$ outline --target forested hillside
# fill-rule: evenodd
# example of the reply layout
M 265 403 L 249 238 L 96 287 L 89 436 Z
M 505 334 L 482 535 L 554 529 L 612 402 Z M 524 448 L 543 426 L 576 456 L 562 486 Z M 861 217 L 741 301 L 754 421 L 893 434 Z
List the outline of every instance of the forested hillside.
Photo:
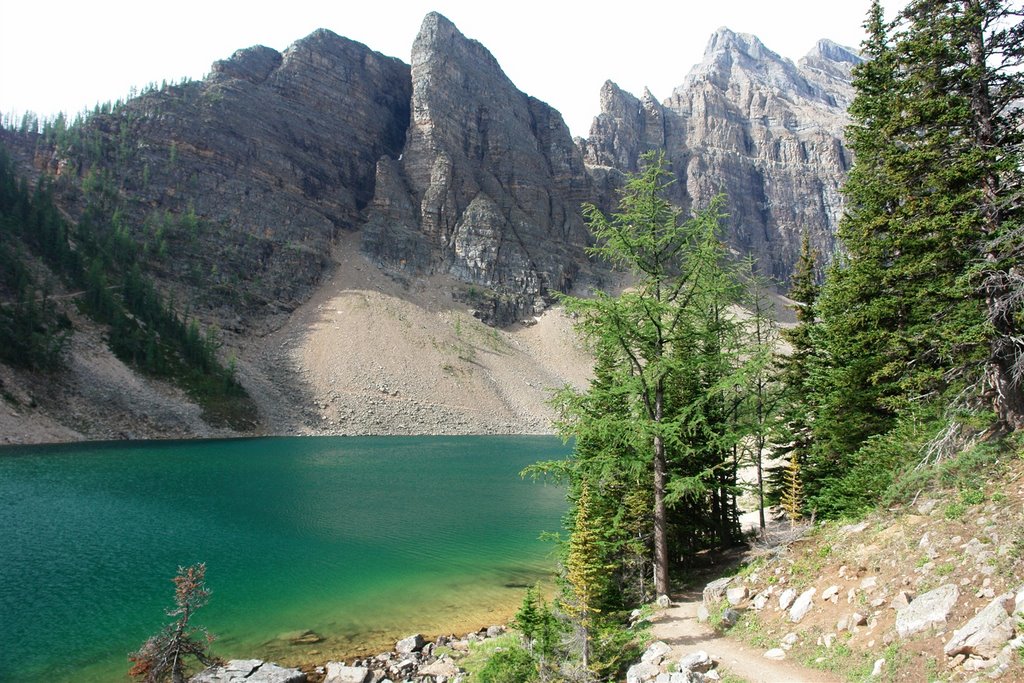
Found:
M 704 550 L 724 548 L 739 540 L 737 470 L 748 464 L 757 470 L 756 494 L 780 503 L 790 519 L 826 520 L 861 515 L 879 506 L 907 505 L 925 488 L 946 482 L 950 470 L 979 477 L 1007 456 L 1016 461 L 1024 415 L 1021 272 L 1022 240 L 1024 33 L 1020 8 L 996 1 L 912 2 L 890 23 L 876 0 L 868 14 L 862 64 L 855 66 L 848 141 L 856 159 L 844 188 L 846 207 L 838 232 L 841 248 L 827 270 L 806 238 L 791 283 L 798 324 L 781 332 L 790 352 L 772 355 L 774 328 L 759 301 L 762 288 L 751 269 L 738 268 L 720 249 L 718 204 L 685 220 L 669 201 L 671 177 L 663 157 L 647 155 L 611 217 L 593 208 L 587 213 L 598 255 L 631 271 L 637 284 L 627 293 L 566 300 L 597 356 L 595 380 L 586 391 L 561 394 L 561 433 L 577 440 L 573 458 L 563 463 L 541 463 L 534 471 L 558 476 L 568 484 L 572 504 L 564 553 L 565 585 L 560 598 L 579 645 L 561 653 L 584 669 L 578 676 L 606 679 L 623 663 L 632 631 L 621 631 L 630 607 L 671 592 L 673 580 Z M 766 477 L 761 469 L 767 452 L 783 461 Z M 726 314 L 739 304 L 753 315 Z M 541 677 L 550 660 L 537 660 Z

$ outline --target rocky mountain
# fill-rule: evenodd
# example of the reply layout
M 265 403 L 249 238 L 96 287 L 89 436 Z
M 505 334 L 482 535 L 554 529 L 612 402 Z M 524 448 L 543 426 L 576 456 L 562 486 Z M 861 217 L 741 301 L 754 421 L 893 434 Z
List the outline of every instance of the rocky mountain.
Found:
M 215 63 L 205 80 L 154 87 L 124 103 L 100 108 L 77 124 L 52 123 L 43 133 L 0 129 L 0 140 L 30 179 L 49 176 L 59 210 L 85 230 L 95 222 L 90 207 L 103 206 L 115 244 L 135 250 L 144 272 L 177 307 L 224 332 L 250 393 L 260 398 L 265 427 L 273 431 L 358 431 L 362 386 L 392 386 L 398 377 L 364 377 L 345 395 L 302 379 L 327 372 L 263 347 L 269 340 L 316 340 L 317 348 L 380 349 L 356 338 L 367 330 L 322 327 L 317 301 L 336 302 L 326 288 L 386 280 L 435 311 L 471 310 L 481 320 L 498 327 L 533 317 L 549 305 L 555 292 L 601 282 L 607 273 L 584 254 L 589 238 L 579 207 L 585 201 L 613 210 L 617 190 L 645 150 L 664 149 L 678 177 L 675 199 L 685 208 L 703 205 L 721 191 L 729 198 L 726 238 L 738 252 L 754 254 L 762 270 L 782 281 L 788 277 L 805 229 L 824 255 L 831 252 L 842 201 L 838 189 L 851 159 L 841 142 L 855 53 L 823 40 L 798 65 L 781 58 L 752 37 L 722 29 L 713 36 L 703 59 L 664 102 L 645 92 L 638 98 L 607 82 L 589 138 L 573 140 L 558 111 L 517 89 L 485 47 L 464 36 L 446 17 L 428 14 L 412 48 L 411 66 L 321 28 L 281 52 L 256 45 Z M 458 326 L 443 333 L 421 339 L 441 356 L 454 347 L 457 361 L 440 359 L 424 386 L 445 386 L 478 371 Z M 529 413 L 533 431 L 544 419 L 534 405 L 522 410 L 501 391 L 491 391 L 506 414 L 486 431 L 518 431 L 515 415 Z M 347 365 L 389 371 L 373 357 L 353 357 Z M 173 428 L 155 428 L 151 434 L 197 432 L 175 416 Z M 336 387 L 354 380 L 355 372 L 331 365 Z M 380 273 L 366 277 L 351 250 L 363 253 Z M 321 405 L 321 415 L 285 408 L 296 402 Z M 70 402 L 50 381 L 54 411 Z M 89 343 L 70 346 L 93 349 L 103 329 L 92 329 Z M 393 424 L 417 425 L 397 407 Z M 335 412 L 341 395 L 354 397 L 343 414 Z M 79 434 L 110 434 L 75 422 Z M 125 422 L 135 424 L 130 411 L 140 401 L 127 400 Z M 100 387 L 95 378 L 74 386 Z M 476 377 L 483 388 L 498 380 Z M 110 396 L 123 382 L 111 378 Z
M 398 159 L 386 157 L 378 161 L 376 193 L 364 227 L 364 249 L 383 265 L 401 270 L 446 272 L 487 292 L 474 301 L 483 318 L 501 323 L 520 319 L 546 307 L 551 291 L 568 291 L 587 262 L 582 251 L 588 237 L 578 207 L 593 197 L 581 155 L 559 113 L 546 104 L 519 91 L 504 74 L 494 57 L 478 42 L 467 39 L 445 17 L 432 12 L 425 19 L 412 48 L 412 113 L 404 147 Z
M 845 112 L 851 98 L 850 69 L 861 59 L 853 52 L 824 39 L 796 65 L 766 48 L 756 37 L 721 28 L 711 37 L 702 60 L 668 98 L 660 102 L 647 90 L 638 98 L 607 81 L 601 92 L 601 113 L 594 121 L 589 139 L 579 141 L 588 165 L 627 172 L 636 170 L 638 157 L 648 150 L 664 150 L 678 178 L 675 198 L 682 206 L 704 206 L 717 194 L 724 193 L 728 201 L 727 239 L 738 252 L 755 256 L 763 272 L 785 283 L 796 259 L 804 230 L 822 254 L 831 255 L 843 201 L 839 189 L 852 159 L 843 144 L 843 130 L 848 121 Z

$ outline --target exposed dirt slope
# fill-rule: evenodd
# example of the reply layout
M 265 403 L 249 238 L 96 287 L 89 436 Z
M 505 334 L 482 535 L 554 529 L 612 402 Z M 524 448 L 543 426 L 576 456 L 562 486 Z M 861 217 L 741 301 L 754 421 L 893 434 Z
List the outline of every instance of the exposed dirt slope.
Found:
M 452 298 L 464 286 L 442 277 L 418 279 L 403 283 L 389 277 L 360 255 L 356 236 L 349 236 L 336 249 L 337 268 L 333 277 L 276 332 L 241 352 L 240 373 L 267 418 L 271 434 L 375 434 L 550 433 L 553 413 L 546 403 L 552 390 L 567 384 L 584 386 L 592 363 L 585 349 L 574 336 L 570 322 L 556 310 L 546 312 L 533 324 L 502 330 L 485 326 L 473 317 L 466 305 Z

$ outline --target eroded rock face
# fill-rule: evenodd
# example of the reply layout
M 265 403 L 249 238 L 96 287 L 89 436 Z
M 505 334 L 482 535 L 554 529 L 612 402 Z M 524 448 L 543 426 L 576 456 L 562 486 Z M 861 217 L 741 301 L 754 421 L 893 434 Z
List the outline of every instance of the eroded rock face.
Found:
M 648 91 L 639 99 L 608 82 L 601 90 L 602 113 L 595 119 L 589 139 L 580 141 L 588 165 L 595 168 L 609 167 L 625 172 L 636 171 L 638 156 L 649 150 L 664 150 L 678 179 L 674 199 L 685 207 L 703 208 L 720 192 L 727 196 L 726 235 L 731 245 L 740 252 L 754 255 L 764 273 L 786 282 L 798 255 L 803 231 L 807 230 L 815 247 L 823 254 L 831 254 L 843 202 L 839 190 L 852 159 L 843 144 L 843 130 L 848 121 L 845 110 L 853 95 L 849 69 L 861 60 L 853 52 L 830 41 L 821 41 L 797 66 L 766 48 L 756 37 L 722 28 L 711 37 L 702 62 L 691 70 L 684 83 L 659 104 Z M 607 170 L 595 174 L 608 186 Z
M 130 201 L 124 203 L 124 222 L 137 242 L 147 245 L 147 269 L 194 308 L 207 309 L 225 328 L 242 330 L 271 313 L 287 312 L 306 299 L 331 264 L 330 249 L 340 231 L 358 229 L 362 211 L 373 197 L 377 159 L 400 154 L 408 125 L 411 88 L 408 65 L 321 28 L 280 52 L 261 45 L 237 51 L 229 58 L 215 63 L 208 79 L 145 93 L 109 114 L 98 114 L 86 126 L 85 138 L 103 140 L 101 159 L 87 149 L 60 150 L 48 164 L 87 173 L 90 168 L 103 167 Z
M 551 291 L 565 291 L 574 282 L 585 259 L 582 250 L 588 238 L 578 206 L 590 197 L 590 184 L 581 158 L 558 111 L 518 90 L 507 78 L 494 58 L 481 44 L 466 38 L 444 17 L 433 12 L 426 17 L 412 49 L 412 114 L 405 145 L 398 160 L 382 159 L 377 169 L 377 191 L 366 215 L 364 250 L 385 267 L 419 271 L 444 271 L 483 289 L 477 308 L 482 318 L 501 323 L 518 319 L 544 307 Z

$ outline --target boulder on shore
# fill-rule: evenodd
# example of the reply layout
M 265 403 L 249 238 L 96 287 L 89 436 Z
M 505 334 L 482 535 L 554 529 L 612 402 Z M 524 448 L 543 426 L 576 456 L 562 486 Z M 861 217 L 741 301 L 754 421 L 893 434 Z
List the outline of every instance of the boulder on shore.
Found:
M 421 634 L 415 634 L 397 642 L 395 648 L 395 652 L 402 654 L 409 654 L 420 650 L 424 647 L 425 642 Z
M 226 664 L 210 667 L 192 677 L 189 683 L 306 683 L 307 679 L 306 675 L 297 669 L 287 669 L 276 664 L 255 660 L 230 660 Z

